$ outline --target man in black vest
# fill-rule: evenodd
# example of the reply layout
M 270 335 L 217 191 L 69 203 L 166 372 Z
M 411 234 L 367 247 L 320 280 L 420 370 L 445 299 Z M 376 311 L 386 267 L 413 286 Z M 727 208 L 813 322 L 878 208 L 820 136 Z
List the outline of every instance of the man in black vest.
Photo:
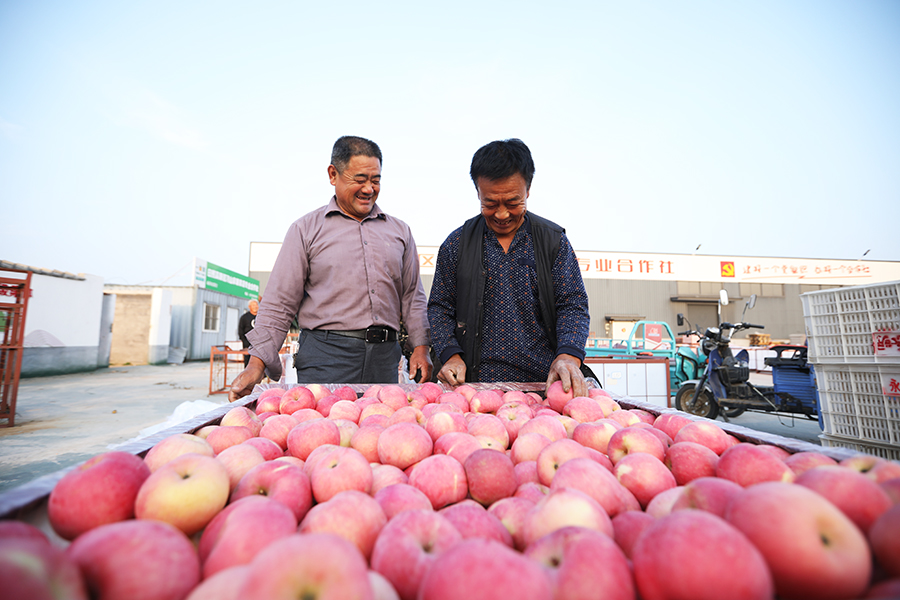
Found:
M 467 382 L 532 381 L 561 381 L 566 392 L 571 389 L 577 397 L 587 395 L 587 386 L 581 370 L 589 328 L 588 300 L 577 259 L 562 227 L 525 210 L 535 168 L 529 148 L 519 139 L 492 142 L 479 149 L 473 157 L 470 173 L 481 204 L 481 213 L 451 233 L 440 247 L 428 307 L 434 352 L 442 365 L 437 379 L 454 386 Z

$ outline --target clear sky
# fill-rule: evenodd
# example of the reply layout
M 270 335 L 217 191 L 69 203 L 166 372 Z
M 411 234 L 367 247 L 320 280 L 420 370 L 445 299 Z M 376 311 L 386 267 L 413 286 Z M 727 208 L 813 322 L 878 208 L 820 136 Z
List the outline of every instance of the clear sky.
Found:
M 46 268 L 99 275 L 112 284 L 189 284 L 193 256 L 246 274 L 250 241 L 281 241 L 291 221 L 328 201 L 333 191 L 325 173 L 334 139 L 347 133 L 375 139 L 385 153 L 379 206 L 410 224 L 418 244 L 435 246 L 479 208 L 468 170 L 473 151 L 490 140 L 520 137 L 531 147 L 537 167 L 528 210 L 563 224 L 576 250 L 681 253 L 740 255 L 851 259 L 900 260 L 900 4 L 895 0 L 558 2 L 317 2 L 55 1 L 1 0 L 0 22 L 0 259 Z

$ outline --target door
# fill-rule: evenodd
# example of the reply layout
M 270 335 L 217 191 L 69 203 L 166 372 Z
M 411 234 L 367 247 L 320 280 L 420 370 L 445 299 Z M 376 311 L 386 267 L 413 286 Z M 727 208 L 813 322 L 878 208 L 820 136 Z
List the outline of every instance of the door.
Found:
M 239 310 L 234 307 L 227 307 L 226 320 L 226 328 L 225 332 L 226 336 L 226 343 L 233 349 L 241 349 L 242 347 L 238 333 L 239 315 Z

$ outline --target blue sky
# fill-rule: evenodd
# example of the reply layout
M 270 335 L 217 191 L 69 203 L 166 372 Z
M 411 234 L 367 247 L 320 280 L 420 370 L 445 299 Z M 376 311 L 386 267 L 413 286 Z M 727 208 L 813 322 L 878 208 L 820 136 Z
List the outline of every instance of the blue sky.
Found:
M 291 221 L 328 201 L 332 192 L 326 173 L 332 143 L 342 134 L 362 135 L 378 142 L 385 156 L 380 206 L 410 224 L 418 245 L 437 245 L 479 207 L 467 170 L 474 150 L 492 140 L 519 136 L 531 147 L 537 167 L 528 209 L 563 224 L 576 250 L 681 253 L 717 254 L 849 259 L 900 260 L 900 3 L 893 1 L 661 2 L 458 2 L 433 6 L 418 2 L 76 2 L 7 0 L 0 3 L 0 258 L 41 267 L 101 275 L 108 283 L 190 283 L 190 263 L 195 256 L 242 273 L 247 269 L 250 241 L 280 241 Z

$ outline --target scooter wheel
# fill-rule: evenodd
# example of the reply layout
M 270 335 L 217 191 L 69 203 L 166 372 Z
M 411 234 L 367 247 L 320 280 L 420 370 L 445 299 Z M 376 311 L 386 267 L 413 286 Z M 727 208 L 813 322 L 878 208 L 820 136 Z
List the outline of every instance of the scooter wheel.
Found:
M 729 418 L 735 418 L 741 416 L 745 412 L 746 408 L 742 407 L 736 407 L 738 408 L 724 409 L 723 411 L 724 415 Z
M 676 409 L 693 415 L 715 420 L 718 415 L 719 407 L 710 391 L 706 389 L 701 390 L 697 396 L 696 400 L 692 402 L 695 388 L 695 384 L 686 384 L 681 387 L 676 394 L 675 399 L 675 405 Z

